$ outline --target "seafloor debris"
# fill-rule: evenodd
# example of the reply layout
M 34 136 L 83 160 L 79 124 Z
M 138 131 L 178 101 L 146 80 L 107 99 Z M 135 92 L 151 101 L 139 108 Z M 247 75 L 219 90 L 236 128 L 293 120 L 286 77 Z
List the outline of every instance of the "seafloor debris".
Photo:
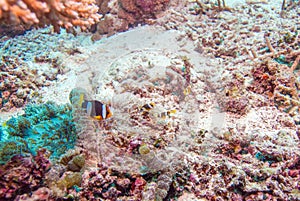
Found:
M 299 114 L 297 111 L 299 111 L 299 96 L 298 91 L 299 83 L 294 74 L 290 72 L 290 69 L 286 66 L 273 61 L 268 60 L 258 65 L 252 69 L 253 82 L 249 89 L 257 93 L 262 94 L 266 96 L 265 104 L 268 100 L 272 101 L 268 104 L 273 104 L 279 109 L 288 113 L 292 116 Z
M 290 164 L 298 163 L 299 157 L 292 154 L 287 156 L 285 151 L 278 152 L 277 148 L 264 149 L 260 149 L 258 144 L 254 145 L 254 138 L 240 139 L 233 132 L 225 132 L 223 137 L 228 143 L 220 143 L 213 152 L 209 152 L 207 156 L 199 156 L 194 160 L 191 175 L 191 182 L 190 187 L 197 197 L 204 197 L 209 200 L 222 199 L 230 199 L 234 198 L 239 199 L 251 199 L 261 194 L 267 197 L 274 199 L 280 198 L 293 200 L 297 200 L 298 183 L 294 183 L 299 176 L 286 177 L 287 174 L 291 175 L 295 166 Z M 289 138 L 289 134 L 283 131 L 278 134 L 279 138 Z M 280 144 L 274 143 L 275 146 L 281 147 Z M 286 167 L 292 168 L 287 170 Z M 286 150 L 290 149 L 286 146 Z

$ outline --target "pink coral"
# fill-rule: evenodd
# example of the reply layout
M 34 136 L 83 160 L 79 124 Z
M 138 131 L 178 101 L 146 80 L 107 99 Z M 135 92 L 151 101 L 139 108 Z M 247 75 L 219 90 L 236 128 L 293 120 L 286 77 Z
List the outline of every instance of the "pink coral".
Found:
M 17 194 L 22 193 L 30 192 L 31 190 L 36 188 L 42 185 L 42 181 L 46 172 L 50 169 L 51 164 L 48 158 L 49 154 L 46 149 L 42 149 L 37 152 L 36 157 L 30 156 L 25 157 L 20 155 L 15 156 L 6 164 L 0 167 L 0 177 L 1 175 L 0 184 L 0 200 L 5 199 L 10 199 L 14 198 Z
M 16 200 L 15 198 L 15 201 L 45 201 L 49 200 L 50 196 L 50 189 L 49 189 L 45 187 L 42 187 L 38 189 L 31 194 L 32 193 L 28 193 L 32 195 L 25 194 L 20 196 L 17 196 Z
M 131 191 L 133 194 L 137 194 L 138 192 L 140 194 L 144 188 L 144 186 L 148 183 L 141 177 L 137 177 L 135 181 L 132 185 L 131 188 L 132 188 Z

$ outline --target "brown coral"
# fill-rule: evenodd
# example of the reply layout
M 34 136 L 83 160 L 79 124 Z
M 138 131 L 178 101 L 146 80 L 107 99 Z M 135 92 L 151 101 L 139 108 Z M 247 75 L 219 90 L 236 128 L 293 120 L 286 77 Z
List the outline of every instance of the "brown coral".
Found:
M 127 30 L 130 27 L 135 25 L 139 23 L 145 23 L 149 19 L 156 19 L 157 17 L 156 15 L 166 9 L 170 1 L 171 0 L 97 0 L 97 4 L 101 12 L 104 16 L 100 22 L 99 22 L 95 28 L 96 33 L 93 37 L 94 40 L 97 40 L 101 38 L 101 35 L 106 34 L 110 35 L 116 33 L 114 32 L 119 32 Z
M 82 0 L 84 1 L 76 0 L 67 1 L 57 0 L 52 1 L 48 0 L 44 1 L 38 0 L 16 0 L 12 1 L 4 0 L 0 2 L 0 20 L 6 23 L 22 24 L 26 24 L 30 25 L 34 24 L 40 26 L 52 24 L 57 32 L 61 26 L 69 30 L 73 27 L 79 26 L 81 29 L 85 30 L 100 19 L 100 16 L 97 12 L 99 7 L 94 4 L 96 2 L 93 0 Z
M 169 2 L 169 0 L 123 0 L 119 0 L 119 2 L 121 9 L 119 13 L 119 17 L 121 18 L 128 19 L 128 21 L 134 20 L 135 22 L 144 18 L 148 16 L 148 17 L 155 16 L 156 13 L 163 10 Z
M 62 164 L 66 166 L 68 170 L 75 172 L 76 172 L 80 171 L 85 164 L 85 158 L 84 154 L 83 154 L 78 150 L 69 150 L 66 154 L 61 157 L 60 162 Z

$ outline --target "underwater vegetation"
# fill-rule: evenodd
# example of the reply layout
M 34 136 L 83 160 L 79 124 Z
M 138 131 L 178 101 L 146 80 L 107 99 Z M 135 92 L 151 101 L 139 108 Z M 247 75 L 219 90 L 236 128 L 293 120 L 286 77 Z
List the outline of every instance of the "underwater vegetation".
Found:
M 70 105 L 58 105 L 52 102 L 48 102 L 44 104 L 38 104 L 28 105 L 24 110 L 25 114 L 12 118 L 5 122 L 1 129 L 0 159 L 0 163 L 4 163 L 10 159 L 13 155 L 29 153 L 35 155 L 37 150 L 41 148 L 45 148 L 51 152 L 51 159 L 58 158 L 68 150 L 74 147 L 76 138 L 75 126 L 73 122 L 72 109 Z

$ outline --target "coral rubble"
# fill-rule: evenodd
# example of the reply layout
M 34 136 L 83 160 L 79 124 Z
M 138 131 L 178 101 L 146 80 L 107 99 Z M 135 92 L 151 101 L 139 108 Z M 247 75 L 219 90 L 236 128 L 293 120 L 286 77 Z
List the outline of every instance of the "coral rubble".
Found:
M 58 35 L 52 33 L 50 28 L 38 30 L 37 33 L 28 32 L 24 35 L 13 38 L 9 40 L 1 40 L 0 45 L 0 51 L 1 55 L 0 66 L 1 71 L 0 76 L 0 110 L 6 112 L 14 108 L 18 108 L 22 107 L 27 103 L 31 101 L 38 101 L 40 94 L 40 90 L 42 87 L 51 85 L 57 81 L 59 75 L 65 74 L 68 70 L 64 65 L 62 59 L 64 55 L 69 55 L 81 52 L 76 48 L 80 42 L 72 35 L 64 33 Z M 60 44 L 53 47 L 53 43 Z M 33 36 L 36 40 L 31 40 Z M 63 42 L 67 40 L 69 42 Z

